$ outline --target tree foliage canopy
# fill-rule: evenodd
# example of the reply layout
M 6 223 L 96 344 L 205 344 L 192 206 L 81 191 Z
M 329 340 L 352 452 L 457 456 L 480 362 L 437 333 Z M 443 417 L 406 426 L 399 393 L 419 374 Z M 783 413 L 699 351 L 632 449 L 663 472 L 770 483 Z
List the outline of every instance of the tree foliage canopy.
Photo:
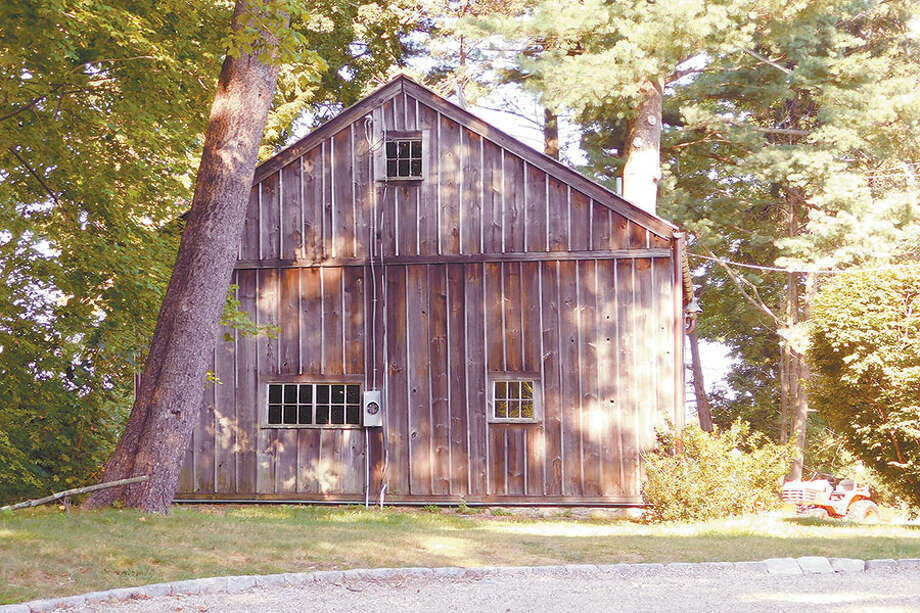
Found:
M 855 455 L 879 474 L 915 507 L 920 507 L 920 267 L 909 267 L 869 273 L 840 275 L 827 283 L 818 294 L 812 318 L 812 344 L 809 355 L 813 371 L 810 387 L 814 406 L 831 428 L 842 435 L 848 447 Z
M 100 0 L 89 2 L 26 0 L 0 6 L 0 218 L 0 470 L 20 476 L 0 483 L 0 499 L 81 482 L 101 465 L 122 423 L 135 373 L 152 331 L 181 234 L 181 215 L 188 207 L 207 114 L 224 53 L 247 43 L 230 39 L 232 3 L 220 1 Z M 404 55 L 401 35 L 418 21 L 418 3 L 413 0 L 355 3 L 317 1 L 290 4 L 293 21 L 281 49 L 282 75 L 265 139 L 264 157 L 285 143 L 299 122 L 319 120 L 330 101 L 350 103 Z

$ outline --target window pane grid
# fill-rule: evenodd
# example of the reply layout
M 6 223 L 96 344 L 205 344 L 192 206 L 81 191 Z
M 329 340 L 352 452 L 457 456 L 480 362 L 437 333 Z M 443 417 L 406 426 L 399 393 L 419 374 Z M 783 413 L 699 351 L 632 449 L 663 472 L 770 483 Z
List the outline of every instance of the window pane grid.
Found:
M 340 383 L 317 383 L 283 384 L 268 384 L 268 406 L 267 421 L 268 425 L 303 425 L 332 426 L 361 425 L 360 391 L 360 385 Z
M 512 421 L 516 420 L 529 421 L 535 419 L 534 408 L 534 396 L 533 392 L 534 382 L 530 380 L 497 380 L 492 383 L 493 418 Z
M 393 178 L 422 178 L 422 139 L 397 139 L 386 142 L 386 162 L 387 176 Z

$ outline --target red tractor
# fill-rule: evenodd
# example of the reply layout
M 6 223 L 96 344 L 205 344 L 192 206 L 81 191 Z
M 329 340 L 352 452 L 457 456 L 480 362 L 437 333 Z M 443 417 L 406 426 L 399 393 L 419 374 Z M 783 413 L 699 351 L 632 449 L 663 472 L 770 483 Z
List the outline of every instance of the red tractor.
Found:
M 880 519 L 879 507 L 871 499 L 871 495 L 868 485 L 849 479 L 837 479 L 829 477 L 805 481 L 797 480 L 785 482 L 782 489 L 782 500 L 796 504 L 796 513 L 819 518 L 844 518 L 850 521 L 863 522 L 874 522 Z

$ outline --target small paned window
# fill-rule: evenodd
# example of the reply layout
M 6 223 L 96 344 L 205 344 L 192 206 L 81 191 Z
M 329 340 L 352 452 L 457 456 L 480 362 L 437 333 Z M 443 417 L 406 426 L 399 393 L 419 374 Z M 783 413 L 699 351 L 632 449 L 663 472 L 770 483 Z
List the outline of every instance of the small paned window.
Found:
M 302 383 L 294 384 L 270 383 L 268 387 L 268 401 L 267 424 L 271 426 L 358 426 L 361 422 L 361 392 L 359 384 L 331 383 Z
M 416 138 L 397 138 L 389 140 L 385 143 L 386 175 L 387 179 L 419 179 L 423 178 L 422 152 L 423 154 L 422 137 Z
M 539 420 L 539 407 L 537 403 L 538 398 L 535 393 L 536 383 L 534 379 L 496 379 L 492 381 L 491 400 L 491 413 L 490 417 L 493 421 L 522 422 L 533 422 Z

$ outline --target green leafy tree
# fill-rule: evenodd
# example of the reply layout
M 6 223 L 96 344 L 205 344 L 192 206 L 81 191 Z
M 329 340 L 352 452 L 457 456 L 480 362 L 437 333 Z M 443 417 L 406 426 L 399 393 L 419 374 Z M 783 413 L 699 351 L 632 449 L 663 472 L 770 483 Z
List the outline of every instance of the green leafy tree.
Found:
M 920 508 L 920 315 L 920 266 L 911 266 L 861 274 L 842 274 L 827 282 L 819 292 L 813 308 L 810 359 L 812 370 L 810 385 L 812 403 L 829 425 L 842 436 L 848 449 L 878 474 L 915 508 Z
M 917 35 L 909 26 L 917 11 L 913 2 L 822 2 L 803 3 L 731 2 L 704 5 L 629 3 L 594 6 L 582 13 L 566 13 L 553 3 L 538 3 L 531 24 L 570 42 L 567 51 L 540 57 L 534 69 L 556 88 L 558 103 L 573 108 L 585 131 L 582 142 L 589 159 L 586 170 L 611 187 L 634 152 L 637 124 L 662 125 L 660 211 L 692 232 L 691 250 L 700 256 L 731 259 L 754 267 L 743 268 L 694 259 L 704 312 L 699 324 L 702 337 L 728 344 L 738 361 L 729 390 L 714 399 L 723 424 L 742 414 L 783 440 L 792 437 L 804 448 L 806 435 L 807 323 L 817 280 L 814 274 L 773 272 L 755 267 L 776 266 L 797 269 L 832 269 L 883 262 L 897 255 L 897 239 L 914 225 L 918 180 L 917 97 L 911 93 L 918 78 Z M 662 97 L 660 115 L 642 110 L 656 104 L 644 94 L 659 89 Z
M 0 432 L 24 459 L 29 494 L 81 484 L 98 471 L 120 428 L 176 255 L 183 224 L 179 216 L 188 209 L 211 96 L 227 46 L 232 6 L 225 2 L 55 2 L 28 0 L 0 6 L 0 195 Z M 374 83 L 403 52 L 402 35 L 418 21 L 417 2 L 396 0 L 372 3 L 311 3 L 291 11 L 292 29 L 262 153 L 269 156 L 303 123 L 319 122 L 335 100 L 349 103 Z M 0 478 L 0 500 L 23 494 L 8 489 Z

